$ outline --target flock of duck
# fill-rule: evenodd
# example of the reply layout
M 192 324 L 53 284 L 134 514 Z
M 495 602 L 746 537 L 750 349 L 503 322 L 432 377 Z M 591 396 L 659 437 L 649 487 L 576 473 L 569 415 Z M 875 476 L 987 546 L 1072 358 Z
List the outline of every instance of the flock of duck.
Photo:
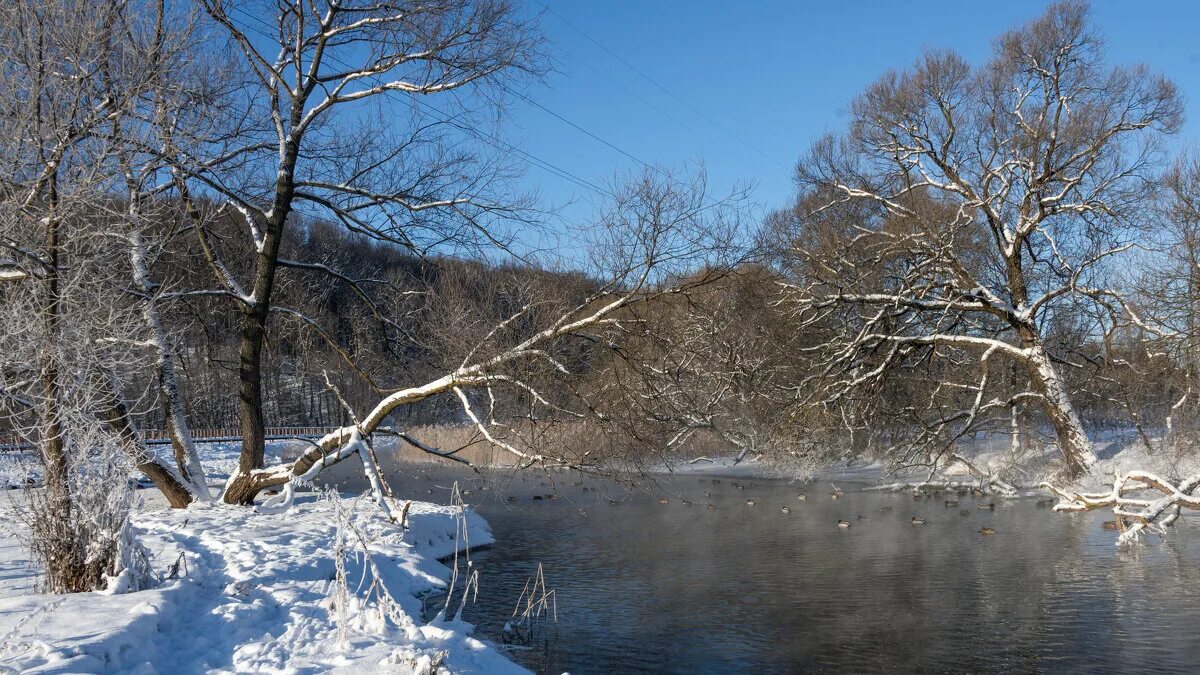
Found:
M 986 493 L 976 488 L 960 488 L 943 500 L 943 506 L 947 509 L 960 506 L 959 497 L 970 496 L 976 498 L 984 498 Z M 945 493 L 941 490 L 925 491 L 912 491 L 913 501 L 928 501 Z M 552 500 L 559 498 L 555 493 L 532 494 L 533 501 Z M 918 515 L 913 515 L 910 521 L 911 526 L 919 527 L 927 525 L 927 519 Z M 997 507 L 995 501 L 976 505 L 977 510 L 995 511 Z M 1055 499 L 1043 499 L 1035 503 L 1038 508 L 1049 508 L 1056 504 Z M 1115 521 L 1106 521 L 1101 524 L 1104 529 L 1113 530 L 1121 530 L 1121 524 Z M 844 519 L 838 519 L 835 526 L 843 531 L 852 528 L 852 522 Z M 829 497 L 835 501 L 841 499 L 846 493 L 835 486 Z M 994 527 L 983 526 L 979 531 L 984 536 L 994 535 L 998 532 Z M 740 490 L 757 487 L 753 482 L 749 486 L 736 482 L 731 482 L 734 488 Z M 759 505 L 757 500 L 750 498 L 745 501 L 747 506 L 753 507 Z M 799 502 L 808 501 L 808 494 L 801 493 L 796 496 Z M 783 505 L 779 510 L 784 514 L 790 514 L 792 510 L 788 505 Z M 693 506 L 693 502 L 686 499 L 680 499 L 679 503 L 686 507 Z M 571 485 L 580 486 L 586 491 L 591 489 L 581 481 L 576 481 Z M 703 478 L 702 482 L 710 480 L 713 485 L 720 485 L 722 480 Z M 964 508 L 958 511 L 961 516 L 970 516 L 970 510 Z M 661 496 L 658 501 L 662 504 L 669 504 L 671 499 Z M 469 488 L 460 490 L 463 496 L 469 496 L 473 491 Z M 609 498 L 608 503 L 613 506 L 620 504 L 620 500 Z M 880 507 L 880 512 L 889 512 L 893 510 L 892 506 Z M 706 506 L 710 511 L 719 508 L 709 501 Z M 429 471 L 420 471 L 427 480 L 432 479 Z M 510 502 L 516 501 L 517 497 L 510 495 L 505 498 Z M 487 490 L 487 485 L 477 485 L 476 489 Z M 865 520 L 864 515 L 858 514 L 857 520 Z M 705 490 L 704 497 L 711 497 L 711 493 Z M 546 486 L 546 482 L 539 482 L 539 486 Z
M 979 498 L 985 497 L 987 493 L 975 488 L 963 488 L 955 491 L 949 498 L 943 499 L 943 506 L 947 509 L 960 506 L 959 497 L 968 496 Z M 926 491 L 917 491 L 912 492 L 913 501 L 927 501 L 943 495 L 942 490 Z M 913 515 L 910 521 L 911 526 L 919 527 L 927 525 L 927 519 L 918 515 Z M 995 501 L 977 504 L 976 509 L 984 511 L 995 511 L 997 507 Z M 1037 501 L 1037 508 L 1050 508 L 1057 502 L 1051 498 Z M 836 525 L 839 529 L 846 530 L 852 528 L 852 521 L 838 518 Z M 829 497 L 835 501 L 841 499 L 846 493 L 835 486 Z M 989 526 L 984 526 L 979 529 L 980 534 L 986 536 L 995 535 L 998 530 Z M 792 508 L 784 504 L 779 510 L 784 514 L 791 514 Z M 798 501 L 803 502 L 808 500 L 808 494 L 801 493 L 796 496 Z M 752 498 L 745 501 L 747 506 L 757 506 L 759 502 Z M 961 516 L 970 516 L 970 510 L 964 508 L 958 511 Z M 748 486 L 734 482 L 733 487 L 744 491 Z M 895 507 L 885 506 L 880 508 L 880 512 L 890 512 Z M 658 503 L 665 504 L 671 503 L 667 497 L 661 497 Z M 692 502 L 685 499 L 680 502 L 685 506 L 691 506 Z M 717 509 L 716 505 L 708 503 L 706 508 Z M 714 485 L 722 482 L 718 479 L 710 479 Z M 864 516 L 860 513 L 856 520 L 865 520 Z M 709 497 L 710 493 L 706 491 L 703 496 Z M 753 482 L 749 487 L 758 487 Z M 614 505 L 617 500 L 610 500 Z M 1108 528 L 1109 522 L 1103 525 Z
M 940 496 L 940 490 L 932 493 L 917 491 L 912 493 L 914 501 L 922 501 L 929 500 L 936 496 Z M 916 527 L 926 526 L 928 520 L 920 515 L 913 515 L 910 521 L 911 526 Z M 980 528 L 979 533 L 986 536 L 997 534 L 996 528 L 985 526 Z M 957 507 L 961 502 L 957 499 L 946 499 L 942 501 L 945 508 Z M 970 493 L 978 497 L 984 496 L 983 491 L 973 490 L 962 490 L 958 492 L 958 496 L 964 496 Z M 976 505 L 979 510 L 995 511 L 996 506 L 994 502 Z M 839 519 L 837 523 L 837 528 L 845 530 L 850 529 L 851 525 L 850 521 Z M 836 487 L 829 497 L 834 500 L 840 499 L 845 493 Z M 880 508 L 880 512 L 890 512 L 894 508 L 890 506 L 885 506 Z M 959 510 L 960 516 L 970 516 L 970 511 L 965 509 Z M 865 518 L 860 514 L 857 519 L 861 520 Z

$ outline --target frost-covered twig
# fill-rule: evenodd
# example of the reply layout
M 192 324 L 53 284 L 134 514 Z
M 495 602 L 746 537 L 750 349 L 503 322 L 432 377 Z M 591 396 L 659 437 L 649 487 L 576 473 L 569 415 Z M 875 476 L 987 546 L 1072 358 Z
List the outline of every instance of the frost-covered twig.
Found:
M 543 566 L 539 561 L 534 576 L 528 578 L 517 600 L 510 618 L 503 627 L 503 638 L 506 642 L 515 641 L 528 645 L 534 638 L 544 618 L 557 624 L 557 601 L 556 590 L 547 588 Z
M 355 523 L 353 508 L 346 508 L 336 490 L 323 491 L 322 498 L 330 502 L 334 512 L 334 533 L 333 550 L 335 569 L 330 607 L 333 621 L 337 624 L 339 645 L 348 646 L 347 636 L 351 628 L 377 634 L 384 632 L 390 623 L 407 631 L 416 627 L 411 618 L 402 608 L 384 582 L 382 573 L 374 559 L 368 537 Z M 363 564 L 362 574 L 355 589 L 351 589 L 349 572 L 346 565 L 347 559 L 353 559 Z
M 459 574 L 459 562 L 460 550 L 465 559 L 466 580 L 454 619 L 456 621 L 462 621 L 462 614 L 469 597 L 474 601 L 478 591 L 478 572 L 474 567 L 471 557 L 466 505 L 462 498 L 462 494 L 457 480 L 452 486 L 451 502 L 454 512 L 456 526 L 454 551 L 451 569 L 451 577 L 445 602 L 442 608 L 434 619 L 434 623 L 443 622 L 451 606 Z

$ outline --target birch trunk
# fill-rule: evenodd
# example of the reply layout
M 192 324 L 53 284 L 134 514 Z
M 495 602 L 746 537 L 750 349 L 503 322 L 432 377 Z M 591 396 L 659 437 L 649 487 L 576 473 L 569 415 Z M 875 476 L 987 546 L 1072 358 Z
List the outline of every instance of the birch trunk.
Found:
M 151 339 L 157 354 L 160 394 L 164 397 L 166 414 L 165 425 L 173 447 L 176 462 L 182 481 L 189 486 L 197 501 L 206 502 L 211 501 L 212 497 L 205 481 L 205 472 L 189 430 L 175 368 L 176 359 L 167 333 L 164 328 L 155 298 L 155 285 L 150 279 L 144 238 L 136 229 L 130 236 L 130 258 L 135 283 L 145 297 L 142 307 L 144 318 L 151 331 Z

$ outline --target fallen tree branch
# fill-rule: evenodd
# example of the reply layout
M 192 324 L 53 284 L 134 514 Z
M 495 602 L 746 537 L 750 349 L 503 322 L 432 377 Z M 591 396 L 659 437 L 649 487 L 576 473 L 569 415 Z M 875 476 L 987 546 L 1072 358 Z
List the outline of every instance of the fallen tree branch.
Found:
M 1050 491 L 1061 500 L 1053 510 L 1067 512 L 1080 512 L 1112 507 L 1122 532 L 1118 539 L 1118 545 L 1136 542 L 1143 532 L 1150 531 L 1165 536 L 1165 528 L 1172 526 L 1179 517 L 1183 508 L 1200 510 L 1200 495 L 1193 494 L 1200 485 L 1200 473 L 1176 484 L 1151 472 L 1137 470 L 1115 475 L 1112 490 L 1107 492 L 1081 493 L 1060 488 L 1048 482 L 1043 482 L 1040 486 Z M 1161 496 L 1146 499 L 1146 493 L 1158 492 Z

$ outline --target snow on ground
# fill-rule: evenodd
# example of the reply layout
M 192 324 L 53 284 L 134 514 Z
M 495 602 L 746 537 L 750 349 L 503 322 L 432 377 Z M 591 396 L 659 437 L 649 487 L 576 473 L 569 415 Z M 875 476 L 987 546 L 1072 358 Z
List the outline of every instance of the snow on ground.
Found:
M 42 474 L 40 460 L 32 450 L 7 449 L 0 452 L 0 489 L 11 489 L 40 484 Z M 198 447 L 209 484 L 223 485 L 238 464 L 240 452 L 240 442 L 198 442 Z M 278 462 L 283 455 L 304 446 L 304 442 L 292 441 L 277 441 L 267 443 L 265 457 L 268 465 Z M 149 451 L 160 454 L 165 463 L 172 466 L 174 462 L 171 446 L 166 444 L 154 444 L 147 447 Z M 141 478 L 139 473 L 134 478 Z
M 236 469 L 240 457 L 241 447 L 240 441 L 223 441 L 219 442 L 201 442 L 196 444 L 203 464 L 208 482 L 223 484 Z M 281 457 L 290 450 L 307 446 L 303 441 L 268 441 L 265 450 L 265 465 L 270 466 L 281 461 Z M 169 462 L 172 450 L 165 444 L 154 448 L 167 453 Z
M 791 476 L 787 471 L 750 457 L 737 461 L 735 455 L 728 456 L 706 457 L 688 461 L 673 462 L 662 467 L 660 472 L 681 475 L 714 475 L 726 477 L 737 477 L 786 478 Z
M 1150 439 L 1155 451 L 1151 450 L 1134 428 L 1091 430 L 1089 436 L 1098 459 L 1086 476 L 1079 481 L 1079 487 L 1088 490 L 1111 489 L 1115 474 L 1138 470 L 1149 471 L 1171 479 L 1181 479 L 1200 472 L 1200 457 L 1169 451 L 1162 438 L 1153 435 Z M 1052 444 L 1014 454 L 1010 446 L 1011 439 L 1006 433 L 966 440 L 955 449 L 966 457 L 977 467 L 1000 477 L 1019 488 L 1028 489 L 1034 488 L 1056 472 L 1061 458 L 1056 447 Z M 969 479 L 969 472 L 960 462 L 946 467 L 945 474 L 949 478 Z
M 336 533 L 333 502 L 307 494 L 288 512 L 272 516 L 241 507 L 216 506 L 180 510 L 146 507 L 133 520 L 139 539 L 150 551 L 155 569 L 162 574 L 182 559 L 180 578 L 165 581 L 158 588 L 121 595 L 92 594 L 44 595 L 33 593 L 33 578 L 23 549 L 11 535 L 0 542 L 0 670 L 27 672 L 102 672 L 177 673 L 226 672 L 429 672 L 433 663 L 455 672 L 524 672 L 495 649 L 470 636 L 471 626 L 460 621 L 423 622 L 421 594 L 444 587 L 451 570 L 437 560 L 456 552 L 456 521 L 452 507 L 414 502 L 406 533 L 384 521 L 372 500 L 344 500 L 367 539 L 381 578 L 399 605 L 399 615 L 384 623 L 370 607 L 351 614 L 345 644 L 340 644 L 334 599 L 336 595 L 334 548 Z M 469 510 L 466 519 L 471 546 L 492 543 L 491 533 L 484 519 Z M 350 589 L 363 596 L 370 581 L 358 586 L 366 568 L 362 555 L 345 559 Z
M 7 450 L 0 453 L 0 489 L 13 489 L 41 483 L 41 468 L 36 456 L 29 452 L 16 450 Z

